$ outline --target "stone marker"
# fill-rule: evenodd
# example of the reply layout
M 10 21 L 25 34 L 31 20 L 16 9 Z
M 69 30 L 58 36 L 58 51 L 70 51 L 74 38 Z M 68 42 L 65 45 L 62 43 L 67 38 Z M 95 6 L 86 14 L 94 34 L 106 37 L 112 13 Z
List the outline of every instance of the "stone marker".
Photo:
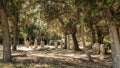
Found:
M 95 43 L 92 47 L 93 51 L 97 54 L 99 54 L 100 50 L 100 44 L 99 43 Z
M 26 47 L 26 39 L 24 39 L 24 47 Z
M 29 44 L 28 40 L 24 39 L 24 46 L 28 48 L 29 48 Z
M 106 45 L 102 44 L 100 46 L 100 53 L 101 59 L 104 59 L 105 53 L 105 46 Z
M 67 49 L 70 49 L 70 37 L 71 36 L 67 35 Z
M 70 49 L 74 50 L 75 48 L 73 43 L 70 44 Z
M 102 44 L 100 46 L 100 53 L 101 55 L 105 55 L 105 46 L 106 45 Z
M 29 48 L 29 41 L 27 39 L 26 43 L 26 47 Z
M 38 48 L 38 44 L 36 39 L 35 38 L 34 45 L 34 49 L 37 49 Z
M 60 43 L 60 47 L 63 48 L 63 41 L 61 39 Z
M 43 41 L 41 41 L 41 48 L 44 48 L 45 42 Z
M 54 44 L 55 48 L 58 48 L 58 45 L 56 41 L 55 42 Z

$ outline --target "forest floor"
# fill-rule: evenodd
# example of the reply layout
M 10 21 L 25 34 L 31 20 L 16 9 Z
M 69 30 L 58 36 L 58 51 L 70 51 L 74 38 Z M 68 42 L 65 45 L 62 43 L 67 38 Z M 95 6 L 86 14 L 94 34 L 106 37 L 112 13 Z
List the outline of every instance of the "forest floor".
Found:
M 12 63 L 5 63 L 1 61 L 0 62 L 0 68 L 9 68 L 7 67 L 12 68 L 111 68 L 112 60 L 110 57 L 105 59 L 101 59 L 100 56 L 101 55 L 98 55 L 92 54 L 92 57 L 94 62 L 92 62 L 88 61 L 87 55 L 82 51 L 78 51 L 68 50 L 62 49 L 60 48 L 56 49 L 52 46 L 46 46 L 46 47 L 42 49 L 43 48 L 37 47 L 39 48 L 35 50 L 34 51 L 32 46 L 28 48 L 27 48 L 23 46 L 19 46 L 18 49 L 18 51 L 12 51 L 12 57 L 13 55 L 12 60 L 13 60 Z M 2 55 L 2 47 L 0 47 L 1 57 Z

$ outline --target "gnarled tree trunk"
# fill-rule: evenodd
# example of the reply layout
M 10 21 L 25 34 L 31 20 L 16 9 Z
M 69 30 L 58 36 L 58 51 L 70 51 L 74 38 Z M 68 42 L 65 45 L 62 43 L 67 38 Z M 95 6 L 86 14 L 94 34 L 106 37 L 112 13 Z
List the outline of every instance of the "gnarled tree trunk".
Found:
M 76 36 L 76 33 L 77 31 L 75 26 L 69 26 L 68 29 L 69 27 L 69 31 L 72 37 L 74 45 L 74 50 L 78 51 L 79 50 L 80 50 Z
M 116 28 L 118 36 L 119 39 L 120 37 L 120 24 L 118 24 L 117 28 Z M 119 41 L 120 43 L 120 38 Z M 120 22 L 120 21 L 119 20 L 119 22 Z
M 86 47 L 85 40 L 84 36 L 85 38 L 84 30 L 84 25 L 81 21 L 81 31 L 82 39 L 84 50 L 87 55 L 89 59 L 89 61 L 93 61 L 91 56 Z
M 97 31 L 98 43 L 102 44 L 103 42 L 103 37 L 101 28 L 98 26 L 96 26 L 97 30 L 95 31 Z
M 112 43 L 111 48 L 112 46 L 112 52 L 113 64 L 113 68 L 120 68 L 120 44 L 118 34 L 115 26 L 110 25 L 110 34 Z
M 77 39 L 75 35 L 75 33 L 71 34 L 73 40 L 74 46 L 74 50 L 76 50 L 76 51 L 80 50 L 79 47 Z
M 4 0 L 0 0 L 0 16 L 2 25 L 2 29 L 3 41 L 3 59 L 5 62 L 10 61 L 11 61 L 11 49 L 10 40 L 9 31 L 9 27 L 6 14 L 5 12 L 5 8 L 3 6 L 3 2 L 2 1 Z

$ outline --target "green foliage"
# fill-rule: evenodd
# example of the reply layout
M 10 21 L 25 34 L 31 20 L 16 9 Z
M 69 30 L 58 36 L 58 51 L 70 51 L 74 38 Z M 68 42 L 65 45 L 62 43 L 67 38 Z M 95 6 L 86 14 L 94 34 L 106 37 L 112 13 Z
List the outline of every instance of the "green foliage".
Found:
M 84 21 L 82 22 L 87 22 L 88 17 L 87 14 L 86 14 L 82 15 L 81 21 L 82 20 Z
M 19 37 L 22 38 L 38 38 L 41 40 L 47 39 L 51 39 L 54 35 L 54 33 L 50 31 L 51 30 L 52 30 L 57 34 L 63 33 L 72 29 L 69 28 L 74 28 L 74 31 L 77 25 L 80 25 L 80 22 L 84 22 L 86 26 L 86 31 L 89 30 L 88 26 L 92 21 L 92 25 L 94 29 L 96 29 L 96 25 L 102 28 L 104 28 L 106 24 L 107 25 L 109 24 L 107 23 L 101 23 L 102 20 L 108 21 L 114 25 L 117 25 L 120 18 L 120 0 L 32 0 L 34 1 L 28 0 L 9 0 L 7 4 L 5 5 L 10 8 L 6 10 L 9 17 L 10 21 L 12 21 L 11 18 L 13 19 L 15 16 L 15 21 L 18 17 L 19 18 L 19 22 L 18 27 L 20 32 L 19 33 Z M 9 26 L 12 27 L 10 31 L 11 32 L 11 36 L 13 37 L 12 28 L 15 26 Z M 64 23 L 60 23 L 59 18 L 61 18 Z M 48 24 L 51 27 L 49 28 L 47 28 Z M 105 29 L 103 29 L 103 33 L 104 31 Z M 5 0 L 5 2 L 8 1 L 6 0 Z M 8 10 L 10 11 L 9 13 Z M 60 36 L 55 36 L 58 37 Z M 47 29 L 51 29 L 49 30 Z M 77 30 L 79 30 L 78 28 Z

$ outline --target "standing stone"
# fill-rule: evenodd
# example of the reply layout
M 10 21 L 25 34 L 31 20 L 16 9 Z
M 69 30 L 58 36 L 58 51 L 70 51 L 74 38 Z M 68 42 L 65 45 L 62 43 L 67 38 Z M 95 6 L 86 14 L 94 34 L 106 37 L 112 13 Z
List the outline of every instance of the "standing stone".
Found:
M 27 39 L 26 44 L 26 48 L 29 48 L 29 41 Z
M 54 44 L 55 48 L 58 48 L 58 45 L 56 41 Z
M 67 49 L 70 49 L 70 37 L 71 36 L 67 35 Z
M 24 40 L 24 46 L 27 48 L 29 48 L 29 41 L 25 39 Z
M 70 44 L 70 49 L 74 50 L 75 48 L 73 43 Z
M 63 34 L 62 36 L 61 39 L 61 45 L 60 43 L 62 49 L 63 48 L 64 48 L 65 43 L 65 39 Z
M 26 39 L 24 39 L 24 47 L 26 47 Z
M 38 44 L 36 39 L 35 38 L 34 45 L 34 49 L 37 49 L 38 48 Z
M 101 59 L 104 59 L 105 51 L 105 46 L 106 45 L 102 44 L 100 46 L 100 53 Z
M 61 39 L 60 43 L 60 47 L 63 48 L 63 41 Z
M 45 42 L 43 41 L 41 41 L 41 48 L 44 48 Z
M 92 47 L 93 51 L 97 54 L 99 54 L 100 50 L 100 44 L 99 43 L 95 43 Z

